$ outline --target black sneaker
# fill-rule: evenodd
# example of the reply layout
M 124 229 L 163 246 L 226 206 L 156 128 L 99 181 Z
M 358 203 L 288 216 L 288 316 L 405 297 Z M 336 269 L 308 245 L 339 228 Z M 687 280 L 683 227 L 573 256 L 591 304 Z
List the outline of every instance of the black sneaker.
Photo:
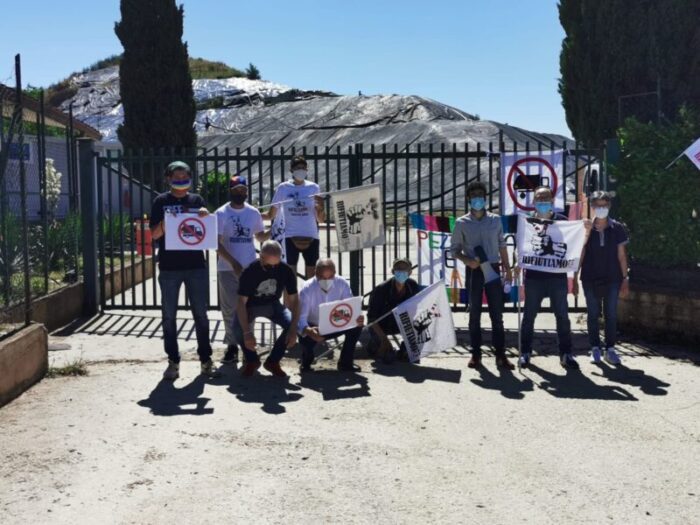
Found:
M 340 363 L 340 361 L 337 365 L 337 370 L 343 372 L 357 372 L 361 371 L 361 367 L 352 363 Z
M 567 369 L 572 370 L 577 370 L 580 368 L 572 353 L 567 353 L 560 356 L 560 362 L 561 366 Z
M 238 357 L 239 349 L 236 344 L 228 345 L 228 346 L 224 356 L 221 361 L 222 364 L 234 364 L 238 363 Z

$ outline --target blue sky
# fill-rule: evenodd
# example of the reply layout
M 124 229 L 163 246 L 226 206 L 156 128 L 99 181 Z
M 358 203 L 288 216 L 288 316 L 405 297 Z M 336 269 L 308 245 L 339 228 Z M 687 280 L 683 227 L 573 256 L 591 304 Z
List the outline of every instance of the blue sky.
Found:
M 490 119 L 535 130 L 570 135 L 557 90 L 559 71 L 558 59 L 563 32 L 559 24 L 555 0 L 463 0 L 459 1 L 331 0 L 269 0 L 262 2 L 219 0 L 185 0 L 185 37 L 192 56 L 222 61 L 243 69 L 251 61 L 260 68 L 263 78 L 305 89 L 322 89 L 344 94 L 414 94 L 431 98 Z M 46 86 L 104 57 L 121 52 L 121 46 L 112 29 L 119 16 L 119 0 L 72 0 L 59 6 L 54 0 L 36 0 L 19 8 L 9 0 L 0 0 L 4 15 L 0 23 L 0 83 L 11 78 L 14 53 L 22 53 L 24 83 Z

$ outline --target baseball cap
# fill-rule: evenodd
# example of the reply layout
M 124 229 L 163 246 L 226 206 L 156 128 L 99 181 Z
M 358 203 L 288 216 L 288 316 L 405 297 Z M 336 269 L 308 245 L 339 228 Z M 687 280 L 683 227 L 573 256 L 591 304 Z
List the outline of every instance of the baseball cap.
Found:
M 180 169 L 191 173 L 191 169 L 189 165 L 182 161 L 176 161 L 169 163 L 166 169 L 166 175 L 170 175 L 175 171 Z
M 230 178 L 229 187 L 229 189 L 232 189 L 240 185 L 247 185 L 247 181 L 246 177 L 238 175 L 235 175 Z
M 399 258 L 395 259 L 392 265 L 392 271 L 399 264 L 403 263 L 411 268 L 413 267 L 412 263 L 410 259 L 403 257 L 405 258 Z

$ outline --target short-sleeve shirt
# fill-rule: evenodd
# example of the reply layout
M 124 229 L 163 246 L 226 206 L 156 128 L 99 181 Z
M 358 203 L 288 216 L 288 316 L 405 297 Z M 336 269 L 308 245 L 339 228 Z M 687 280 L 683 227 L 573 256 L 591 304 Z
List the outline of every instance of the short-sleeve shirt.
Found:
M 589 238 L 585 246 L 585 253 L 581 269 L 581 280 L 585 282 L 606 283 L 618 283 L 622 281 L 623 276 L 618 257 L 618 247 L 629 242 L 628 234 L 622 224 L 609 218 L 605 229 L 600 232 L 593 226 Z
M 254 241 L 255 234 L 264 231 L 264 225 L 260 212 L 254 207 L 246 203 L 243 208 L 235 209 L 228 203 L 216 210 L 217 224 L 217 229 L 224 248 L 244 269 L 257 258 Z M 218 271 L 232 271 L 233 269 L 227 260 L 219 256 L 217 266 Z
M 164 220 L 165 213 L 170 212 L 178 213 L 195 212 L 205 206 L 205 201 L 200 195 L 191 193 L 179 198 L 168 192 L 159 195 L 155 198 L 152 207 L 149 227 L 153 228 Z M 203 250 L 165 250 L 165 234 L 157 240 L 158 252 L 158 261 L 160 270 L 172 271 L 188 270 L 206 268 L 206 263 Z
M 314 196 L 320 192 L 318 184 L 305 180 L 303 185 L 297 185 L 290 181 L 286 181 L 279 185 L 273 197 L 272 203 L 279 202 L 292 199 L 283 205 L 285 216 L 285 237 L 307 237 L 317 239 L 319 235 L 318 225 L 316 217 Z M 277 213 L 281 213 L 278 208 Z
M 243 271 L 239 280 L 239 296 L 248 297 L 247 307 L 260 306 L 271 304 L 279 300 L 284 290 L 291 295 L 297 293 L 297 280 L 293 270 L 287 264 L 281 263 L 274 267 L 267 266 L 263 267 L 260 260 L 256 260 Z

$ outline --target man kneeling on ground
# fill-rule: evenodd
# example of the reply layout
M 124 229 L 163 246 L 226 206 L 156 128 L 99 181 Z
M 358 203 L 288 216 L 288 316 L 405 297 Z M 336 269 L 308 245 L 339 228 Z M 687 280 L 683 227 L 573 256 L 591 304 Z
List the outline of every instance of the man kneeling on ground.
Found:
M 371 340 L 368 350 L 370 354 L 382 354 L 384 363 L 390 363 L 394 361 L 396 354 L 387 336 L 399 334 L 400 330 L 392 313 L 383 317 L 401 303 L 417 294 L 419 290 L 418 282 L 410 278 L 412 267 L 411 261 L 405 257 L 395 260 L 392 266 L 393 277 L 378 285 L 371 293 L 368 308 L 368 318 L 369 324 L 381 318 L 379 322 L 372 324 L 370 332 Z M 399 356 L 403 361 L 408 359 L 404 343 L 402 342 L 400 347 Z
M 283 329 L 274 344 L 271 352 L 263 367 L 277 377 L 287 378 L 287 374 L 279 366 L 286 350 L 291 348 L 297 343 L 297 326 L 299 314 L 299 306 L 296 277 L 291 267 L 281 262 L 281 246 L 277 241 L 269 240 L 263 243 L 259 259 L 250 264 L 242 273 L 240 279 L 237 315 L 234 326 L 234 333 L 237 341 L 243 341 L 243 349 L 245 356 L 245 365 L 242 369 L 242 376 L 251 377 L 260 368 L 260 359 L 256 351 L 257 343 L 253 332 L 255 319 L 259 317 L 266 318 Z M 288 308 L 280 301 L 283 291 L 286 291 Z
M 353 364 L 354 350 L 359 339 L 364 321 L 364 316 L 357 317 L 353 327 L 347 330 L 330 334 L 324 337 L 319 332 L 319 308 L 321 304 L 353 297 L 349 283 L 342 276 L 336 276 L 336 270 L 334 262 L 328 258 L 324 258 L 317 261 L 315 269 L 315 276 L 307 281 L 301 288 L 300 295 L 301 310 L 298 327 L 301 337 L 300 341 L 303 348 L 301 364 L 301 371 L 311 371 L 314 358 L 314 346 L 318 343 L 322 343 L 329 339 L 335 339 L 341 336 L 345 336 L 337 367 L 339 371 L 352 371 L 357 370 Z

